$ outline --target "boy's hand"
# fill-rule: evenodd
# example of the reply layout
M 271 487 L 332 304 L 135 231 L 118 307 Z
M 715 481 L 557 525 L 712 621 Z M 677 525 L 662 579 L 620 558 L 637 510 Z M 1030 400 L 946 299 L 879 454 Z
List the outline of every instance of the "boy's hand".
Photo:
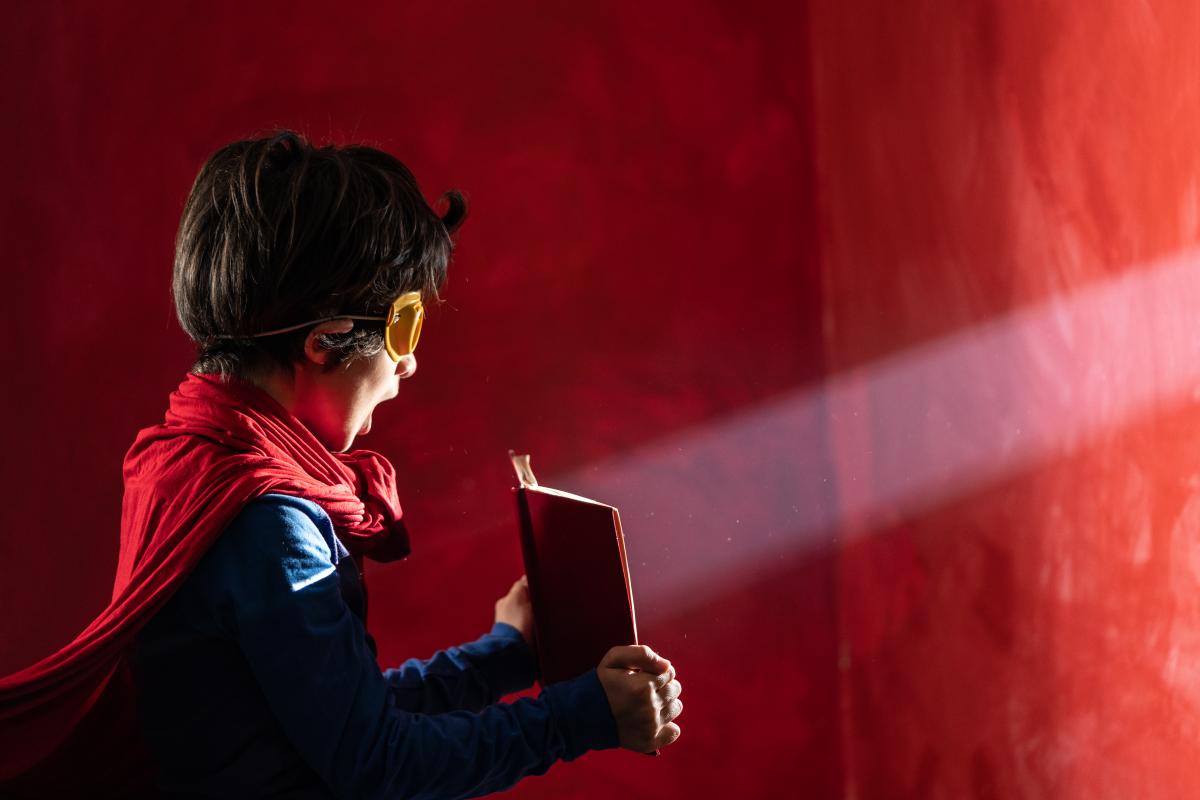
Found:
M 614 647 L 609 650 L 598 667 L 597 672 L 616 722 L 621 746 L 638 752 L 647 753 L 674 743 L 682 731 L 673 721 L 682 712 L 681 685 L 675 678 L 675 670 L 669 662 L 644 645 Z
M 495 603 L 495 622 L 501 622 L 509 624 L 519 631 L 527 644 L 532 643 L 533 618 L 526 576 L 522 575 L 512 586 L 507 594 Z

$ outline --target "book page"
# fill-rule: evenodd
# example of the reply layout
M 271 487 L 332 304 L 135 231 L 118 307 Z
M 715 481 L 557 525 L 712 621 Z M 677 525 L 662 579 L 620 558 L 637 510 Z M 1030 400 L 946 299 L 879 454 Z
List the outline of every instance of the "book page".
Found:
M 533 491 L 595 505 L 613 508 L 607 504 L 584 497 L 559 490 L 553 489 L 539 485 L 531 467 L 529 454 L 519 454 L 510 449 L 509 456 L 522 489 Z
M 527 491 L 537 492 L 582 502 L 594 505 L 612 508 L 608 504 L 567 492 L 539 485 L 535 486 L 525 487 Z

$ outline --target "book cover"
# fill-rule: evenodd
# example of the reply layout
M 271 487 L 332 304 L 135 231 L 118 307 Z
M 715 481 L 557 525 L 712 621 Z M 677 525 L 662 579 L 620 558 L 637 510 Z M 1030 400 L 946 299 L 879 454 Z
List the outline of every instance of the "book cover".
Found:
M 613 506 L 573 494 L 538 485 L 529 464 L 529 456 L 509 452 L 520 484 L 516 490 L 518 524 L 534 619 L 534 645 L 539 668 L 539 681 L 544 685 L 570 679 L 596 666 L 612 646 L 638 644 L 635 611 L 619 511 Z

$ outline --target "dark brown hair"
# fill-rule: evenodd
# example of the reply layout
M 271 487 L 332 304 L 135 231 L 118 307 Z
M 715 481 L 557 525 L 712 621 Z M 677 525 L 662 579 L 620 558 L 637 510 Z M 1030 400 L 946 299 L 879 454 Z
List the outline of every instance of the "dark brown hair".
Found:
M 452 236 L 466 216 L 466 202 L 457 190 L 441 195 L 448 208 L 441 218 L 429 207 L 408 167 L 389 154 L 364 145 L 314 147 L 301 134 L 284 130 L 267 137 L 235 142 L 219 149 L 200 170 L 186 203 L 176 241 L 172 291 L 179 323 L 199 348 L 192 372 L 244 377 L 273 365 L 288 367 L 302 357 L 307 329 L 252 339 L 249 335 L 338 314 L 382 315 L 392 300 L 406 291 L 420 291 L 427 303 L 438 299 L 453 248 Z M 383 348 L 382 323 L 356 322 L 353 331 L 319 337 L 319 342 L 330 351 L 327 368 L 377 354 Z

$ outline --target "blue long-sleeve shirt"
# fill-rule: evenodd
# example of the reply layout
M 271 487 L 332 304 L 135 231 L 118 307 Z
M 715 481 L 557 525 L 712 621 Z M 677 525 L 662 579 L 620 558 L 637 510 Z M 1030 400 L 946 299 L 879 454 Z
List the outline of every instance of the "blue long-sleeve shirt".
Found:
M 500 623 L 479 640 L 383 671 L 377 665 L 373 643 L 360 620 L 362 597 L 356 566 L 335 535 L 329 517 L 312 501 L 268 494 L 247 505 L 172 598 L 139 635 L 131 656 L 146 743 L 158 764 L 158 784 L 164 794 L 267 797 L 442 798 L 469 797 L 507 788 L 524 776 L 544 773 L 556 760 L 572 760 L 588 750 L 617 746 L 616 727 L 595 671 L 545 689 L 539 697 L 499 705 L 500 696 L 531 686 L 535 672 L 531 650 L 514 628 Z

